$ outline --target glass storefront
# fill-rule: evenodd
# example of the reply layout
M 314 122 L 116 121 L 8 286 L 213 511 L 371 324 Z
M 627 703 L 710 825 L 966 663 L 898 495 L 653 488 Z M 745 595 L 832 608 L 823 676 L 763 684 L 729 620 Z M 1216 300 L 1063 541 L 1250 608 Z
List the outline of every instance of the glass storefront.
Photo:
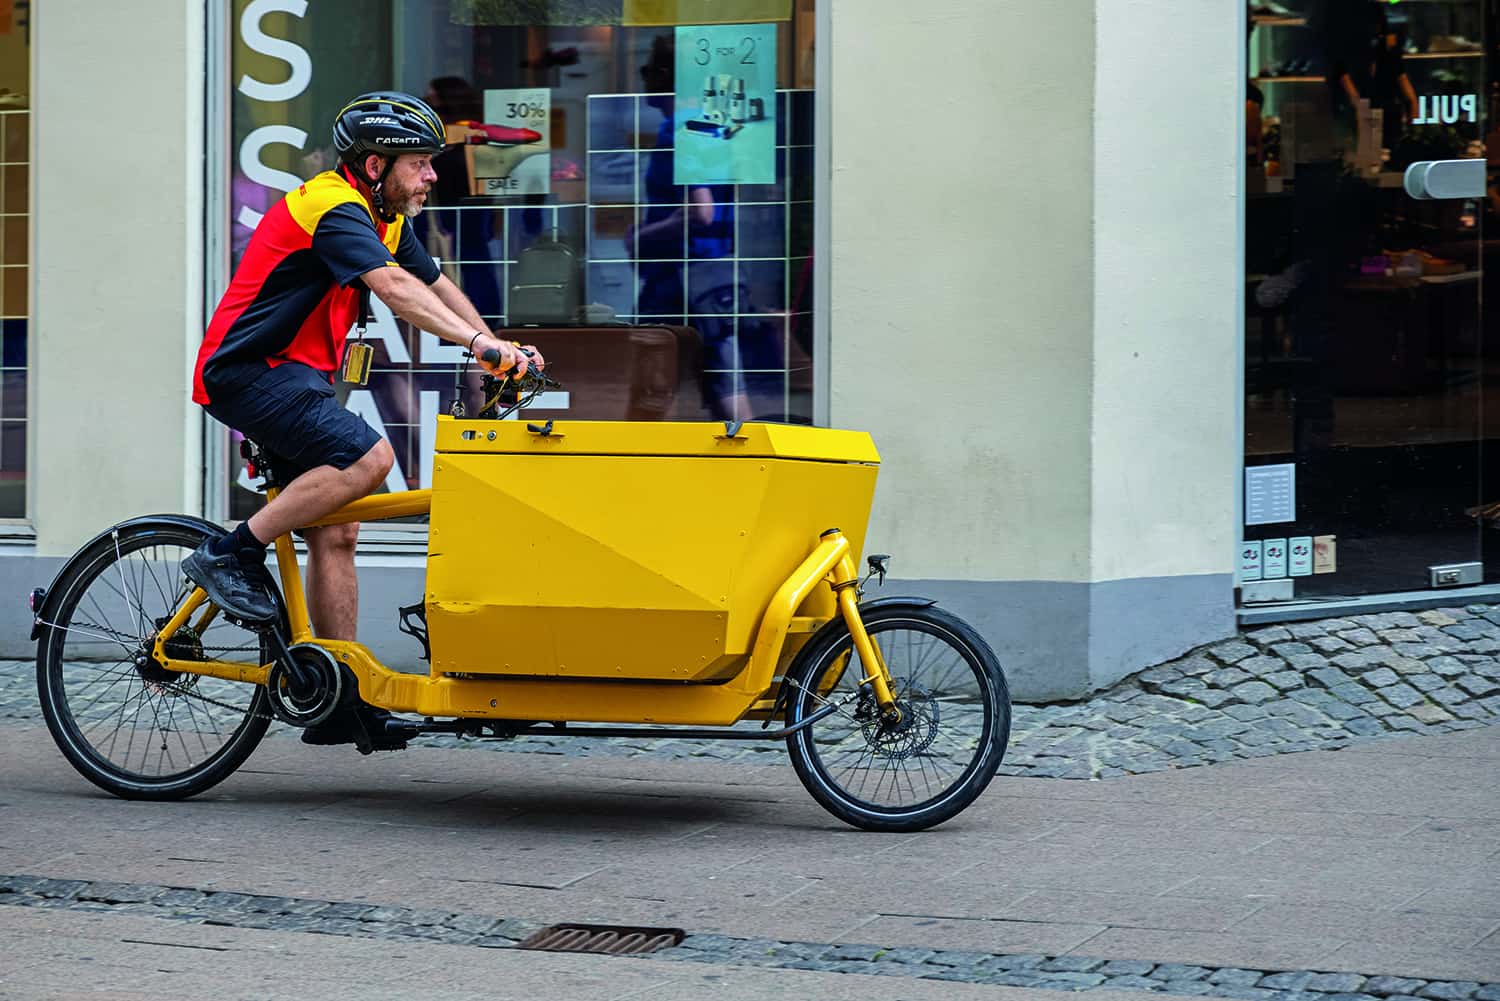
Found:
M 814 0 L 512 2 L 508 0 L 317 0 L 235 0 L 231 24 L 230 177 L 226 224 L 232 268 L 263 212 L 299 182 L 336 164 L 329 126 L 338 110 L 357 92 L 393 88 L 423 96 L 443 116 L 452 146 L 433 161 L 440 177 L 414 228 L 430 253 L 491 323 L 541 347 L 564 387 L 525 412 L 527 418 L 812 420 Z M 460 380 L 462 350 L 393 318 L 377 300 L 372 329 L 376 363 L 368 386 L 347 393 L 347 405 L 390 439 L 399 457 L 387 485 L 401 490 L 428 485 L 434 418 L 461 395 L 473 413 L 478 403 L 473 372 Z M 246 517 L 258 501 L 248 490 L 231 488 L 230 518 Z M 237 457 L 231 457 L 230 478 L 244 477 Z
M 18 519 L 26 516 L 27 434 L 27 345 L 29 327 L 30 53 L 30 21 L 33 4 L 20 0 L 0 0 L 0 518 Z
M 1493 554 L 1500 489 L 1491 443 L 1500 429 L 1500 371 L 1487 312 L 1500 208 L 1494 165 L 1500 162 L 1500 81 L 1493 53 L 1498 0 L 1281 0 L 1251 3 L 1246 148 L 1245 524 L 1239 571 L 1242 582 L 1283 580 L 1291 586 L 1260 591 L 1273 599 L 1364 595 L 1500 580 L 1500 553 Z

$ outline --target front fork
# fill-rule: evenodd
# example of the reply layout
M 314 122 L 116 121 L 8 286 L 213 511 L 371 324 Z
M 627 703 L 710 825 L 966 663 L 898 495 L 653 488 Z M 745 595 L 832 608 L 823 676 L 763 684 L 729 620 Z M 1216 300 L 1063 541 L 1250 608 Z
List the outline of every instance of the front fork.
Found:
M 859 611 L 860 588 L 857 568 L 848 550 L 827 576 L 835 594 L 839 611 L 850 633 L 855 651 L 868 673 L 860 682 L 861 686 L 869 684 L 884 717 L 899 717 L 888 668 L 878 648 L 868 634 Z

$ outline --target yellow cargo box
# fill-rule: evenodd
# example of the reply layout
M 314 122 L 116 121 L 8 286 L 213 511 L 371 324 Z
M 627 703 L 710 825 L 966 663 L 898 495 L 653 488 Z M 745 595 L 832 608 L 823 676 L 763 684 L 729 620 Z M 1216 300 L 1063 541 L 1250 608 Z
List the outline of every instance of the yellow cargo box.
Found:
M 439 419 L 434 467 L 426 603 L 433 673 L 717 683 L 734 677 L 744 665 L 769 599 L 832 527 L 843 530 L 857 559 L 863 545 L 880 457 L 866 433 L 788 425 L 744 424 L 731 439 L 724 423 L 556 422 L 547 429 L 517 421 Z M 835 614 L 832 592 L 816 587 L 797 614 L 826 619 Z

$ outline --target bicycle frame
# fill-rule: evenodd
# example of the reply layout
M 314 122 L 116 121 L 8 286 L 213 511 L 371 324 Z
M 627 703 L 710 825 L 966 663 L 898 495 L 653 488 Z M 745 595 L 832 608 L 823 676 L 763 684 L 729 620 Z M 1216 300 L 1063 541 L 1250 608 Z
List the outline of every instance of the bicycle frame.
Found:
M 728 726 L 756 713 L 769 713 L 775 704 L 778 686 L 776 675 L 788 634 L 812 633 L 827 620 L 795 614 L 805 598 L 821 582 L 834 588 L 838 612 L 849 630 L 861 662 L 874 668 L 866 679 L 882 709 L 894 706 L 889 674 L 859 615 L 857 569 L 849 542 L 841 532 L 830 530 L 775 592 L 762 617 L 743 669 L 726 683 L 690 685 L 652 682 L 443 674 L 416 675 L 390 670 L 359 642 L 315 639 L 291 535 L 275 539 L 278 569 L 290 630 L 289 643 L 313 643 L 327 650 L 354 674 L 362 700 L 386 710 L 432 717 Z M 201 588 L 195 588 L 155 637 L 152 655 L 167 671 L 266 685 L 273 665 L 172 659 L 166 655 L 166 642 L 201 609 L 205 609 L 194 626 L 201 631 L 218 612 Z M 432 509 L 430 489 L 360 498 L 307 527 L 316 527 L 427 514 Z M 274 487 L 266 493 L 269 502 L 279 493 Z

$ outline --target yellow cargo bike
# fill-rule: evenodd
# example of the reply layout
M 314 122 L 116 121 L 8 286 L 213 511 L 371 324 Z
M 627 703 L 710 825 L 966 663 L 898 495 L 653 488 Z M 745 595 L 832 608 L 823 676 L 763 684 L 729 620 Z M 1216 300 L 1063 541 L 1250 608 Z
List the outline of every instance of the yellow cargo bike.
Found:
M 83 776 L 117 796 L 141 799 L 181 799 L 218 784 L 246 760 L 275 718 L 297 728 L 317 724 L 354 700 L 412 717 L 404 734 L 443 733 L 502 739 L 528 733 L 785 741 L 798 778 L 819 803 L 847 823 L 870 830 L 912 831 L 944 822 L 975 801 L 997 770 L 1008 742 L 1011 702 L 994 652 L 972 628 L 928 599 L 902 597 L 864 600 L 858 568 L 880 458 L 867 434 L 793 425 L 505 420 L 493 396 L 478 418 L 439 416 L 431 489 L 371 496 L 348 505 L 318 525 L 428 515 L 430 527 L 424 595 L 401 618 L 431 663 L 426 675 L 392 670 L 361 643 L 320 640 L 312 633 L 293 539 L 275 540 L 280 622 L 253 630 L 222 613 L 179 571 L 180 560 L 221 528 L 182 514 L 136 518 L 105 530 L 70 559 L 49 587 L 31 594 L 43 717 L 62 751 Z M 271 498 L 280 487 L 251 445 Z M 516 537 L 493 538 L 494 524 L 524 527 Z M 869 557 L 870 572 L 884 578 L 886 556 Z

